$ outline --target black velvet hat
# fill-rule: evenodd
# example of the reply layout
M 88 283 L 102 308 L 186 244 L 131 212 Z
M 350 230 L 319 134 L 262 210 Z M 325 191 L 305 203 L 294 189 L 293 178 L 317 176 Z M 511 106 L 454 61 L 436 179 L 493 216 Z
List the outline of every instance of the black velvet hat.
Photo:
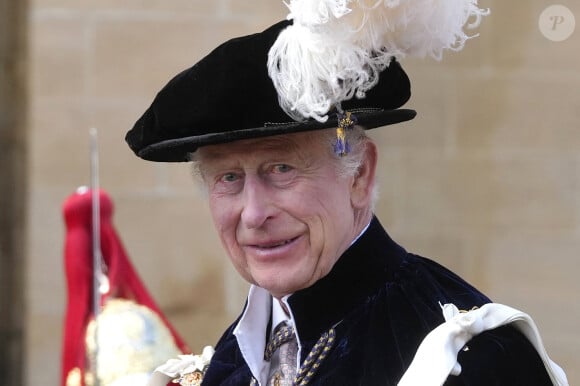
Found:
M 274 135 L 337 127 L 337 111 L 329 111 L 327 120 L 323 122 L 314 119 L 294 120 L 280 107 L 277 92 L 267 70 L 268 52 L 282 30 L 293 23 L 291 21 L 282 21 L 259 33 L 230 40 L 221 45 L 192 67 L 176 75 L 157 95 L 152 104 L 126 135 L 126 141 L 135 154 L 146 160 L 170 162 L 189 161 L 189 154 L 201 146 Z M 412 119 L 416 114 L 414 110 L 398 109 L 410 98 L 410 81 L 399 64 L 395 59 L 380 73 L 377 84 L 361 99 L 353 97 L 340 103 L 342 110 L 350 112 L 356 117 L 357 124 L 367 129 L 398 123 Z

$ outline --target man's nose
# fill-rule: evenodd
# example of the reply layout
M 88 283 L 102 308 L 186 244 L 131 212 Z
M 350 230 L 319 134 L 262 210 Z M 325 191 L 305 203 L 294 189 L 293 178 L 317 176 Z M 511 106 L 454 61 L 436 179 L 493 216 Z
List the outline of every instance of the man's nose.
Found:
M 265 181 L 262 181 L 259 176 L 247 176 L 244 183 L 243 202 L 243 207 L 241 215 L 241 220 L 246 227 L 250 229 L 255 229 L 259 228 L 265 223 L 267 219 L 273 216 L 275 208 L 272 204 L 272 198 Z

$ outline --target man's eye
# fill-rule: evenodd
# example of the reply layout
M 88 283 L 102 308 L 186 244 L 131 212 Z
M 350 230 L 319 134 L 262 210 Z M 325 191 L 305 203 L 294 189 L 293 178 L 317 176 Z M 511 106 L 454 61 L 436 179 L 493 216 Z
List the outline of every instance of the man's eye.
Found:
M 222 175 L 220 179 L 220 181 L 225 182 L 234 182 L 238 180 L 239 178 L 239 176 L 237 174 L 233 173 L 227 173 L 223 175 Z
M 286 164 L 277 164 L 272 167 L 272 172 L 275 173 L 286 173 L 292 170 L 292 167 Z

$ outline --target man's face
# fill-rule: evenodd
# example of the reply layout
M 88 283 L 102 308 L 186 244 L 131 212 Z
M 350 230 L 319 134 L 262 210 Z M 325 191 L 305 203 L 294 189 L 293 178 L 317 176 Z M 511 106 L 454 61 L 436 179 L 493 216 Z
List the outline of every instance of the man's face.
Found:
M 325 134 L 320 132 L 291 134 L 203 147 L 198 152 L 201 173 L 208 188 L 210 209 L 216 227 L 222 242 L 236 269 L 248 281 L 270 291 L 274 296 L 279 297 L 310 286 L 329 272 L 338 258 L 360 231 L 360 208 L 351 201 L 355 177 L 340 177 L 337 172 L 339 161 L 334 158 L 329 141 L 314 139 Z

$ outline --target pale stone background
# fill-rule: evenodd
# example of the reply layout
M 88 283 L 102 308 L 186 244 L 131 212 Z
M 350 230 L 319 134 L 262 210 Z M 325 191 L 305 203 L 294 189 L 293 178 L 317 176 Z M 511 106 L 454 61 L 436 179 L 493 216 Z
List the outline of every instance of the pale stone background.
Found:
M 539 325 L 551 357 L 567 370 L 571 385 L 580 382 L 579 333 L 580 320 L 578 266 L 580 238 L 580 30 L 560 44 L 544 39 L 538 28 L 538 15 L 551 2 L 536 0 L 480 0 L 493 11 L 480 28 L 481 36 L 469 42 L 464 52 L 449 54 L 441 64 L 432 60 L 403 62 L 412 80 L 414 94 L 407 106 L 418 110 L 419 116 L 412 122 L 372 132 L 381 146 L 381 197 L 377 213 L 394 238 L 410 250 L 429 256 L 455 270 L 495 299 L 530 313 Z M 115 223 L 127 249 L 147 285 L 168 316 L 195 351 L 214 342 L 240 309 L 247 289 L 230 268 L 212 227 L 203 198 L 192 181 L 188 165 L 147 163 L 135 157 L 124 144 L 123 135 L 146 108 L 159 88 L 173 75 L 196 61 L 227 38 L 259 31 L 287 15 L 282 1 L 196 0 L 34 0 L 30 5 L 29 215 L 28 220 L 26 385 L 57 385 L 64 301 L 62 201 L 79 186 L 89 183 L 88 129 L 98 127 L 101 153 L 101 186 L 111 194 L 116 205 Z M 574 0 L 561 0 L 576 16 L 580 23 L 580 3 Z

